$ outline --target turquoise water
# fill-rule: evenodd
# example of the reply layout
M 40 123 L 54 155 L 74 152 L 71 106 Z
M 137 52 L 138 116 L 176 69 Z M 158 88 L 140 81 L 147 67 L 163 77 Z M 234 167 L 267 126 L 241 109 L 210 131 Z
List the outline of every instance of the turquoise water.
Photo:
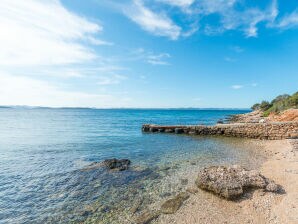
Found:
M 178 183 L 180 177 L 203 166 L 221 163 L 245 163 L 251 152 L 246 149 L 248 144 L 242 144 L 245 140 L 221 138 L 195 137 L 169 134 L 148 134 L 141 132 L 141 125 L 145 123 L 166 124 L 214 124 L 220 119 L 225 119 L 228 115 L 248 112 L 244 110 L 108 110 L 86 109 L 48 109 L 0 108 L 0 223 L 67 223 L 71 222 L 130 223 L 132 215 L 130 211 L 130 206 L 141 198 L 142 202 L 139 208 L 153 207 L 161 200 L 168 195 L 174 194 L 184 187 Z M 113 157 L 130 159 L 132 163 L 132 169 L 121 173 L 113 172 L 108 172 L 102 169 L 83 170 L 86 166 L 95 161 L 100 161 Z

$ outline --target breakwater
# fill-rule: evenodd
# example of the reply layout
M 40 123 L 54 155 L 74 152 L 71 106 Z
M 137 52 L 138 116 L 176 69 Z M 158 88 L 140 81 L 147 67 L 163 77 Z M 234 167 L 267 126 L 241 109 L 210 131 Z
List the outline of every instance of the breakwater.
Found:
M 200 125 L 176 125 L 170 126 L 162 125 L 146 124 L 142 125 L 142 131 L 145 132 L 174 133 L 177 134 L 202 135 L 210 135 L 214 136 L 218 135 L 220 136 L 249 138 L 274 140 L 290 138 L 298 138 L 298 122 L 274 122 L 270 123 L 250 123 L 220 124 L 212 126 Z

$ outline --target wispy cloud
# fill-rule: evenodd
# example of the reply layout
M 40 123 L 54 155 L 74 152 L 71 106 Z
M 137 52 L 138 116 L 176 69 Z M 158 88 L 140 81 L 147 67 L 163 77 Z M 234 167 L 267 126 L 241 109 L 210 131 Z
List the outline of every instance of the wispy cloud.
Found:
M 264 24 L 266 28 L 281 27 L 289 27 L 297 24 L 297 12 L 292 13 L 280 21 L 278 25 L 276 19 L 279 14 L 277 0 L 273 0 L 265 7 L 249 6 L 246 1 L 238 0 L 219 0 L 215 1 L 209 0 L 158 0 L 152 1 L 150 5 L 144 0 L 132 0 L 132 2 L 129 6 L 125 5 L 124 9 L 125 15 L 140 26 L 145 30 L 157 36 L 165 36 L 171 39 L 176 40 L 181 37 L 186 37 L 192 35 L 198 31 L 203 32 L 207 35 L 217 35 L 232 30 L 237 30 L 243 32 L 246 37 L 257 37 L 260 24 Z M 205 19 L 203 19 L 216 14 L 219 18 L 217 22 L 211 22 Z M 179 18 L 173 14 L 172 7 L 181 8 Z
M 231 88 L 236 90 L 241 89 L 245 86 L 241 85 L 237 85 L 239 84 L 235 85 L 232 85 Z
M 153 55 L 149 55 L 147 58 L 147 62 L 154 65 L 169 65 L 169 63 L 165 60 L 171 57 L 170 54 L 166 53 L 160 53 L 162 54 Z
M 273 0 L 271 4 L 265 9 L 253 8 L 246 7 L 240 11 L 236 9 L 235 4 L 239 1 L 232 0 L 222 8 L 214 8 L 214 12 L 218 13 L 221 17 L 221 25 L 223 31 L 230 30 L 236 30 L 238 29 L 243 31 L 247 37 L 257 37 L 258 33 L 258 24 L 262 22 L 267 23 L 272 23 L 278 15 L 278 12 L 276 0 Z
M 181 28 L 172 21 L 166 14 L 162 13 L 155 12 L 146 7 L 142 1 L 140 0 L 133 0 L 133 2 L 129 7 L 125 7 L 124 12 L 130 19 L 136 23 L 141 26 L 141 28 L 155 35 L 169 37 L 170 39 L 177 40 L 181 33 Z
M 293 27 L 298 26 L 298 9 L 295 10 L 295 11 L 290 14 L 287 15 L 282 18 L 276 26 L 276 27 L 283 28 L 287 29 Z
M 137 49 L 132 51 L 132 60 L 141 60 L 147 63 L 154 65 L 169 65 L 168 59 L 172 57 L 171 56 L 169 53 L 157 53 L 150 51 L 146 50 L 143 48 L 139 48 Z

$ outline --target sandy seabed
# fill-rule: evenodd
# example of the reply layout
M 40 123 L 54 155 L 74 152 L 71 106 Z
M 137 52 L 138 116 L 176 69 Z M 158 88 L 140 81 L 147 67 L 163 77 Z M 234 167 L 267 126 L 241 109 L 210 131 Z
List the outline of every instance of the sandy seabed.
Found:
M 260 169 L 261 173 L 283 187 L 284 192 L 280 194 L 273 193 L 262 190 L 257 190 L 246 193 L 243 197 L 236 201 L 228 201 L 220 198 L 210 193 L 201 190 L 197 193 L 192 195 L 176 213 L 172 215 L 162 215 L 153 223 L 170 224 L 220 224 L 225 223 L 229 224 L 250 223 L 261 224 L 259 223 L 298 224 L 298 140 L 288 140 L 266 141 L 264 151 L 267 159 L 262 165 Z

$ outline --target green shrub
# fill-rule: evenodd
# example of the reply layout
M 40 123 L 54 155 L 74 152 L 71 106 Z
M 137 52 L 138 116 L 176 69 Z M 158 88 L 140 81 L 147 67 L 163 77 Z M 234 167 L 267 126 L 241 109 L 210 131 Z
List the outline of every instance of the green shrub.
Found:
M 264 113 L 263 111 L 263 116 L 266 117 L 268 117 L 270 113 L 269 111 L 265 111 Z

